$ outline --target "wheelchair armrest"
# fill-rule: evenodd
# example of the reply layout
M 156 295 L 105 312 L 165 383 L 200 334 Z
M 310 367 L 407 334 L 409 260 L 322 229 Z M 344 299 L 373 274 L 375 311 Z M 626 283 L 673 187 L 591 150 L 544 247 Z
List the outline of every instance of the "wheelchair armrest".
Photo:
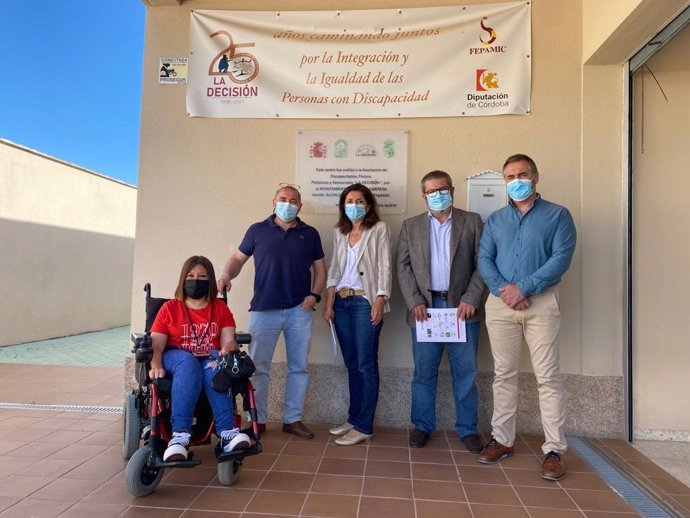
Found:
M 130 337 L 131 341 L 133 345 L 131 352 L 135 352 L 139 348 L 151 348 L 151 338 L 150 333 L 132 333 Z
M 235 340 L 238 344 L 239 345 L 246 345 L 250 343 L 252 338 L 250 333 L 238 332 L 235 336 Z
M 138 363 L 150 364 L 153 356 L 153 350 L 150 346 L 146 348 L 138 348 L 134 350 L 135 362 Z
M 135 356 L 135 361 L 138 363 L 150 363 L 153 353 L 151 338 L 149 333 L 139 334 L 132 333 L 131 338 L 133 345 L 132 351 Z

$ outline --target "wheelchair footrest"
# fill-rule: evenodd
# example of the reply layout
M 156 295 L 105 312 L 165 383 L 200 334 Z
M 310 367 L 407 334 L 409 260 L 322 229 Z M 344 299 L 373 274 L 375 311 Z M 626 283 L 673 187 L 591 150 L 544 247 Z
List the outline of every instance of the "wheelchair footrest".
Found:
M 161 459 L 156 461 L 155 468 L 191 468 L 201 464 L 202 463 L 200 460 L 188 459 L 190 460 L 181 461 L 165 462 Z
M 249 448 L 239 449 L 233 451 L 229 453 L 222 452 L 219 446 L 216 447 L 216 457 L 218 462 L 225 462 L 229 461 L 240 460 L 246 457 L 256 455 L 261 453 L 262 449 L 261 444 L 257 442 Z

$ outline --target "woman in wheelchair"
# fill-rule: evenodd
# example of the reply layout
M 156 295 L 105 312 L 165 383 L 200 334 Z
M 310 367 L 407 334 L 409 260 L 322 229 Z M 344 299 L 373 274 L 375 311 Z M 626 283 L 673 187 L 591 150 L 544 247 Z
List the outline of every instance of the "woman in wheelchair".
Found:
M 203 256 L 191 256 L 183 265 L 174 298 L 168 301 L 161 307 L 151 328 L 151 336 L 153 352 L 149 374 L 152 379 L 165 377 L 167 372 L 172 378 L 171 399 L 171 421 L 173 434 L 163 457 L 164 462 L 186 460 L 191 436 L 193 416 L 196 403 L 203 385 L 214 415 L 216 431 L 221 440 L 221 447 L 225 453 L 252 446 L 248 435 L 240 432 L 235 426 L 232 401 L 227 394 L 218 392 L 211 387 L 217 355 L 225 355 L 240 349 L 235 340 L 235 320 L 229 308 L 218 295 L 215 273 L 211 262 Z

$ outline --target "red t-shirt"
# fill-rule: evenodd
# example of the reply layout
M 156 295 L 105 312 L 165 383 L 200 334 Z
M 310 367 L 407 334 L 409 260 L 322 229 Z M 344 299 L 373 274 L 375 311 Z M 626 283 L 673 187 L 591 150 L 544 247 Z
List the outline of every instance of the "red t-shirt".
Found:
M 166 346 L 180 348 L 189 351 L 196 356 L 208 356 L 208 350 L 220 350 L 220 336 L 222 328 L 235 327 L 235 320 L 230 310 L 222 300 L 218 299 L 213 300 L 203 308 L 199 309 L 187 308 L 182 300 L 170 299 L 161 307 L 151 328 L 151 332 L 163 334 L 168 337 Z

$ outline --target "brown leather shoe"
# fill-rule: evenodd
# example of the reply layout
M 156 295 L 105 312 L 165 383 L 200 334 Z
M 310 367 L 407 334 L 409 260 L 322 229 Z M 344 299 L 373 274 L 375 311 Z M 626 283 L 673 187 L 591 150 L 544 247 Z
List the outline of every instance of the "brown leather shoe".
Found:
M 301 421 L 297 421 L 292 423 L 283 423 L 282 432 L 294 434 L 298 436 L 306 439 L 310 439 L 314 437 L 313 432 L 306 427 Z
M 486 464 L 494 464 L 505 458 L 512 456 L 514 451 L 513 447 L 508 447 L 503 445 L 494 439 L 492 438 L 483 449 L 478 458 L 478 462 Z
M 549 480 L 556 481 L 560 480 L 565 476 L 566 472 L 565 464 L 560 454 L 554 451 L 550 451 L 546 456 L 542 464 L 542 478 Z

